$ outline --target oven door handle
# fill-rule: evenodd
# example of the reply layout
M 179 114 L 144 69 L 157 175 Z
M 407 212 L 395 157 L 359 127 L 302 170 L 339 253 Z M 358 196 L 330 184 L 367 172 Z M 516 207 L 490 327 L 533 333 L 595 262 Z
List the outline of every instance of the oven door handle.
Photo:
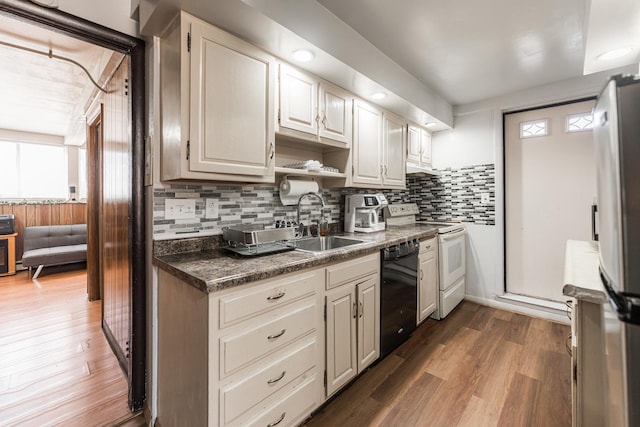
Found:
M 456 239 L 463 236 L 466 233 L 463 231 L 461 232 L 457 232 L 445 235 L 441 235 L 441 239 L 444 241 L 448 241 Z

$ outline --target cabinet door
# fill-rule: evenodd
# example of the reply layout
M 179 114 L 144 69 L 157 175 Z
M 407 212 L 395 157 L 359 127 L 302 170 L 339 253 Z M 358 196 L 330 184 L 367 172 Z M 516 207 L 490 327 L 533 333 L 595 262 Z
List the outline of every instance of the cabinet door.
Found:
M 380 354 L 380 322 L 379 275 L 372 275 L 367 278 L 356 285 L 358 300 L 358 373 L 361 372 L 378 358 Z
M 421 148 L 421 138 L 420 129 L 414 126 L 409 125 L 407 133 L 407 161 L 412 163 L 419 164 L 420 162 Z
M 319 129 L 319 136 L 325 138 L 345 143 L 346 147 L 350 146 L 352 137 L 352 98 L 349 93 L 337 87 L 325 83 L 321 83 L 319 89 L 319 116 L 320 120 Z
M 420 163 L 424 166 L 432 166 L 432 138 L 430 134 L 425 130 L 421 129 L 421 144 Z
M 356 352 L 357 348 L 356 323 L 357 309 L 355 288 L 350 284 L 326 292 L 326 308 L 327 312 L 326 331 L 327 396 L 331 395 L 357 374 L 358 368 Z
M 190 121 L 190 138 L 188 154 L 190 171 L 261 176 L 274 174 L 274 99 L 276 64 L 273 57 L 217 28 L 196 21 L 191 24 Z
M 382 171 L 383 167 L 382 156 L 382 112 L 370 105 L 359 100 L 354 100 L 354 108 L 353 117 L 354 123 L 352 157 L 353 171 L 352 182 L 355 184 L 363 184 L 379 186 L 382 182 Z
M 280 126 L 291 129 L 311 134 L 315 136 L 318 134 L 318 115 L 317 111 L 318 99 L 318 81 L 312 77 L 298 71 L 286 65 L 281 64 L 280 69 Z
M 405 123 L 401 118 L 384 112 L 383 119 L 383 149 L 384 167 L 383 182 L 386 187 L 396 187 L 405 188 L 406 184 L 405 130 Z
M 418 323 L 420 323 L 433 313 L 434 313 L 437 307 L 437 295 L 438 291 L 437 286 L 437 250 L 431 250 L 420 254 L 419 259 L 419 275 L 418 298 Z

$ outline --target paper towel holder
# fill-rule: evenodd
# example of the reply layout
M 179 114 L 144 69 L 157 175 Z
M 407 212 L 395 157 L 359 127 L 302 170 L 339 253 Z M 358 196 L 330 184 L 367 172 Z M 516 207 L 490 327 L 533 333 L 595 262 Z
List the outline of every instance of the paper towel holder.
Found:
M 322 190 L 321 191 L 320 183 L 312 177 L 302 177 L 295 175 L 295 179 L 292 180 L 292 182 L 302 182 L 315 183 L 315 189 L 312 190 L 308 189 L 296 192 L 293 194 L 283 194 L 283 187 L 287 187 L 289 180 L 289 175 L 284 175 L 278 186 L 280 199 L 284 206 L 290 206 L 297 205 L 300 195 L 304 192 L 310 192 L 318 194 L 321 194 Z

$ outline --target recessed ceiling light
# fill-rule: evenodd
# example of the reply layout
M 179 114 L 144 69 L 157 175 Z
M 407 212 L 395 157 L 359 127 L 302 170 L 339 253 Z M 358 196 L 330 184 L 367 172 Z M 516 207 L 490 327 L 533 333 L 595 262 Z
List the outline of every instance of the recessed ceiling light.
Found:
M 436 125 L 437 125 L 437 123 L 432 121 L 427 121 L 429 122 L 425 122 L 424 125 L 426 127 L 432 127 Z
M 376 92 L 372 94 L 371 95 L 371 99 L 378 100 L 380 100 L 386 97 L 387 96 L 386 93 L 380 92 Z
M 624 56 L 631 52 L 633 49 L 630 47 L 625 47 L 623 48 L 613 49 L 605 52 L 597 56 L 598 61 L 599 60 L 604 60 L 604 61 L 616 59 Z
M 296 61 L 301 62 L 308 62 L 314 59 L 315 54 L 311 51 L 306 49 L 300 49 L 293 52 L 293 57 Z

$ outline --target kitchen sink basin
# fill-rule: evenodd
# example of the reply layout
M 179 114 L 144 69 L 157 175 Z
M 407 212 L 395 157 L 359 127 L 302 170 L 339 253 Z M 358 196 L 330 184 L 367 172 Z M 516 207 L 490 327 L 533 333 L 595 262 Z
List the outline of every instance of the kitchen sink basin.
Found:
M 312 252 L 322 252 L 364 243 L 368 243 L 368 241 L 351 238 L 336 236 L 319 236 L 315 237 L 301 238 L 293 241 L 297 249 Z

